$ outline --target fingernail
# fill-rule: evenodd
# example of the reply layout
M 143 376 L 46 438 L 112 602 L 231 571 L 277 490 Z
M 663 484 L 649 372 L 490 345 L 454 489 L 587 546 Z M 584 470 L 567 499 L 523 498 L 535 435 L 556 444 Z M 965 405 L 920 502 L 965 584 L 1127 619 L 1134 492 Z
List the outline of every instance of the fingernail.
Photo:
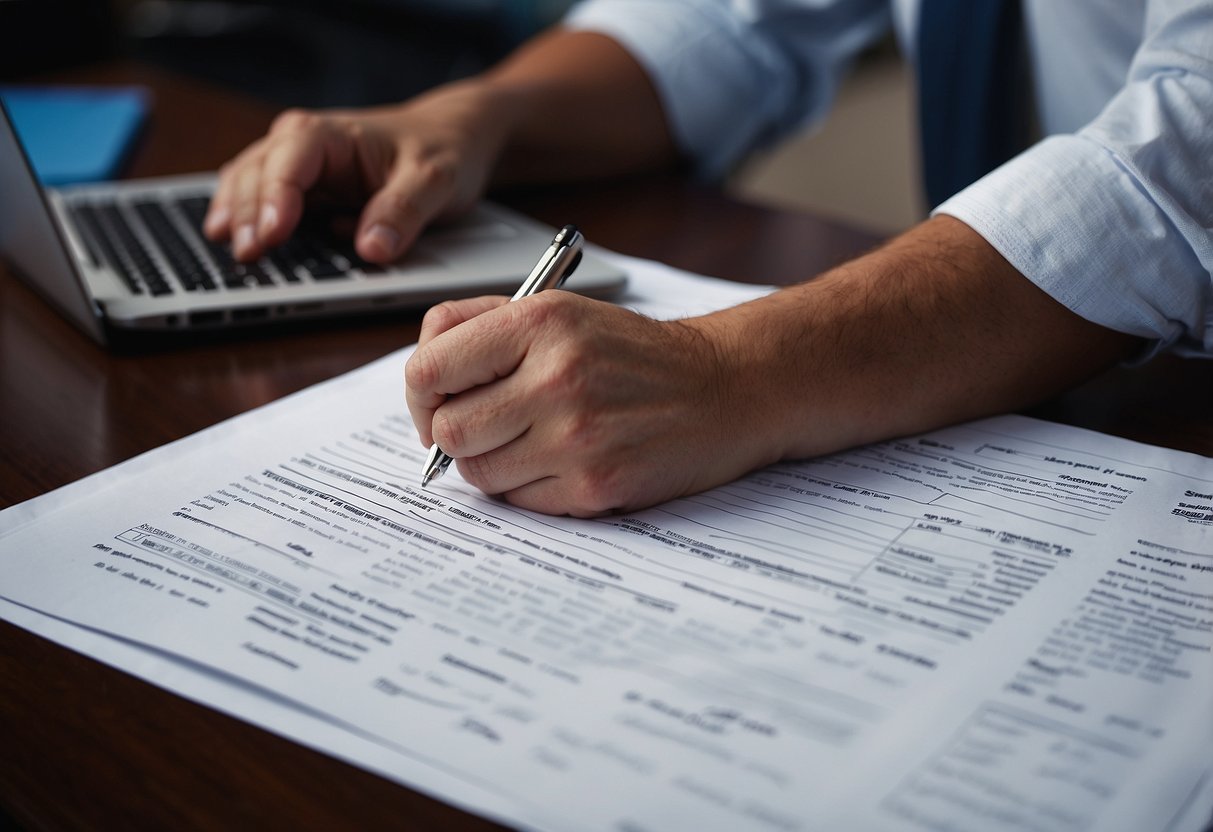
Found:
M 255 243 L 255 230 L 253 224 L 245 224 L 240 226 L 237 230 L 233 240 L 233 249 L 236 254 L 240 255 L 252 249 Z
M 208 233 L 218 233 L 222 228 L 226 227 L 230 219 L 230 212 L 224 205 L 211 210 L 206 219 L 205 226 Z
M 279 217 L 278 211 L 275 205 L 271 203 L 266 203 L 261 207 L 258 225 L 258 233 L 264 235 L 272 231 L 277 226 Z
M 393 256 L 396 252 L 400 242 L 400 236 L 396 231 L 382 224 L 376 224 L 366 231 L 363 236 L 363 245 L 373 247 L 379 250 L 384 258 Z

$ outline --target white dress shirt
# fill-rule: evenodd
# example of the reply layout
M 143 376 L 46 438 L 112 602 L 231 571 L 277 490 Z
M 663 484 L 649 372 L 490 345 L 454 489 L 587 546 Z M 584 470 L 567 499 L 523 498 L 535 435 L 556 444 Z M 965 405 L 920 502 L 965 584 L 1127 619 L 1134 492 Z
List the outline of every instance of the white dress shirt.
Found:
M 935 209 L 958 218 L 978 231 L 1026 276 L 1054 298 L 1088 320 L 1148 339 L 1151 353 L 1172 346 L 1185 353 L 1213 356 L 1213 0 L 1023 0 L 1037 111 L 1045 139 Z M 839 81 L 854 56 L 893 25 L 907 55 L 912 59 L 919 0 L 589 0 L 570 11 L 567 26 L 607 33 L 628 49 L 652 76 L 677 143 L 705 176 L 718 176 L 751 151 L 825 115 Z

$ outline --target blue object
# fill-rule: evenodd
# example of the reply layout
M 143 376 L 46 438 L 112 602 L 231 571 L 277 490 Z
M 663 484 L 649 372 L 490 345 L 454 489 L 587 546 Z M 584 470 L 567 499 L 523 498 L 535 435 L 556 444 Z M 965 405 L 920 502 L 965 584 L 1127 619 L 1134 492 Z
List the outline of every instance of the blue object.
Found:
M 924 179 L 929 205 L 934 207 L 1027 147 L 1028 83 L 1022 13 L 1019 0 L 922 0 L 918 34 L 919 103 Z
M 0 94 L 39 179 L 47 186 L 108 180 L 116 177 L 147 115 L 150 99 L 148 92 L 141 87 L 114 87 L 0 86 Z

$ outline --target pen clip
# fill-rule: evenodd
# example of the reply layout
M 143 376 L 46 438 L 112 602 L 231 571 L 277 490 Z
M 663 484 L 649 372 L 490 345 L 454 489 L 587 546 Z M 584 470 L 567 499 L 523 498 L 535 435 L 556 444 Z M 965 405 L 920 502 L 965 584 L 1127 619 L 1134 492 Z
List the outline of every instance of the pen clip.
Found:
M 517 300 L 547 289 L 560 287 L 578 266 L 582 258 L 582 250 L 583 236 L 574 225 L 566 225 L 557 233 L 552 242 L 512 298 Z

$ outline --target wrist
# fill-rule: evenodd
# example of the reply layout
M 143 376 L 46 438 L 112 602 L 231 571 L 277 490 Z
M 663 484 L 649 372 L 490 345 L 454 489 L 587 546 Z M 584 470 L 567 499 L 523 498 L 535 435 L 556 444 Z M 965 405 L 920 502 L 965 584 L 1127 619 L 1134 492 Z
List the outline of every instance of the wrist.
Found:
M 880 249 L 808 281 L 702 320 L 714 330 L 730 396 L 745 416 L 733 429 L 746 434 L 755 461 L 809 457 L 1023 407 L 1071 386 L 1129 353 L 1133 340 L 1085 321 L 1042 292 L 969 227 L 947 217 L 931 220 Z
M 705 387 L 713 391 L 713 410 L 704 416 L 718 425 L 717 432 L 721 448 L 727 448 L 741 471 L 753 470 L 787 458 L 789 449 L 788 412 L 789 387 L 795 384 L 785 361 L 780 361 L 772 319 L 764 314 L 765 298 L 677 323 L 691 332 L 705 364 L 701 371 Z

